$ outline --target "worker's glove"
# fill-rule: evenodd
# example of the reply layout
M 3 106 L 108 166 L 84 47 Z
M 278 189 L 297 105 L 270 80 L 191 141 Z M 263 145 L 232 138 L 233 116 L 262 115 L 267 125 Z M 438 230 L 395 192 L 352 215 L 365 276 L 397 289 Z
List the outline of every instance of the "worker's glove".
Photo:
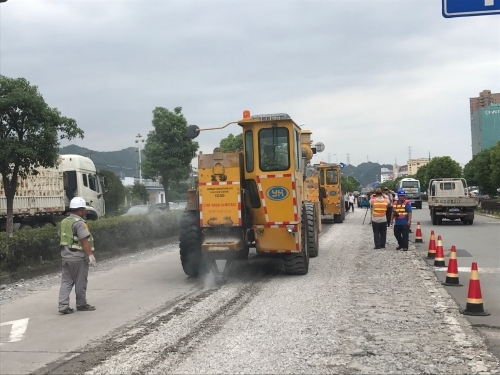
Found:
M 94 255 L 90 255 L 89 258 L 89 265 L 93 267 L 97 266 L 97 262 Z

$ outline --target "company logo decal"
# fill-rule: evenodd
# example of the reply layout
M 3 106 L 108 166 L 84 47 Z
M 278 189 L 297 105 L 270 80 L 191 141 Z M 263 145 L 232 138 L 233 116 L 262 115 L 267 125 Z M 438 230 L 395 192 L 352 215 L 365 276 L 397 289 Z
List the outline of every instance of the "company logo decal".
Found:
M 285 187 L 279 186 L 273 186 L 268 189 L 266 193 L 266 196 L 270 199 L 275 201 L 279 201 L 285 199 L 289 196 L 289 191 Z

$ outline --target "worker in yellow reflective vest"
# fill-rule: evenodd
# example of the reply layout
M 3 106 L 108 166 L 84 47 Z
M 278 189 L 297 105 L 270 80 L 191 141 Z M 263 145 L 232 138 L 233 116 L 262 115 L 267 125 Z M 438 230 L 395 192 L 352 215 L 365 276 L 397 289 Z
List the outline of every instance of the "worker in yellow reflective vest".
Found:
M 374 249 L 384 249 L 386 245 L 387 225 L 387 221 L 386 214 L 389 204 L 389 200 L 385 197 L 383 195 L 381 188 L 378 188 L 375 190 L 375 194 L 370 201 L 371 211 L 372 209 L 372 215 L 371 220 L 374 237 L 374 243 L 375 245 Z

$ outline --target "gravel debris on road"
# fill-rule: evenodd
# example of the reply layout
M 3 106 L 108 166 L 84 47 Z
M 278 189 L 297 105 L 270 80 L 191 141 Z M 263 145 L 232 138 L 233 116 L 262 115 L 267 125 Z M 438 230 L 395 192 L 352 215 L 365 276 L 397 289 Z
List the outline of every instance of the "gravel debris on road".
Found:
M 432 270 L 411 245 L 409 252 L 395 251 L 397 245 L 391 230 L 388 231 L 387 249 L 374 250 L 371 226 L 362 223 L 365 210 L 359 209 L 348 215 L 344 223 L 325 227 L 320 239 L 319 257 L 311 259 L 309 273 L 304 276 L 285 276 L 279 259 L 255 257 L 245 262 L 238 262 L 233 269 L 228 284 L 215 289 L 209 285 L 197 295 L 187 298 L 125 334 L 110 341 L 107 358 L 86 368 L 88 374 L 131 373 L 163 374 L 222 373 L 284 373 L 320 373 L 457 374 L 500 374 L 499 360 L 489 353 L 483 339 L 458 312 L 458 306 L 439 283 Z

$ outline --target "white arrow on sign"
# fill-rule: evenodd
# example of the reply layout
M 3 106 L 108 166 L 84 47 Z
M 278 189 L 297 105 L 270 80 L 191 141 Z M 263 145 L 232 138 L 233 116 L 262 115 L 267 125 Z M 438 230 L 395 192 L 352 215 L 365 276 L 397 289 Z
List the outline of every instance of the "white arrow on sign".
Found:
M 6 342 L 16 342 L 21 341 L 27 329 L 29 318 L 26 318 L 22 319 L 6 322 L 0 324 L 0 328 L 2 326 L 12 325 L 10 333 L 9 338 Z

